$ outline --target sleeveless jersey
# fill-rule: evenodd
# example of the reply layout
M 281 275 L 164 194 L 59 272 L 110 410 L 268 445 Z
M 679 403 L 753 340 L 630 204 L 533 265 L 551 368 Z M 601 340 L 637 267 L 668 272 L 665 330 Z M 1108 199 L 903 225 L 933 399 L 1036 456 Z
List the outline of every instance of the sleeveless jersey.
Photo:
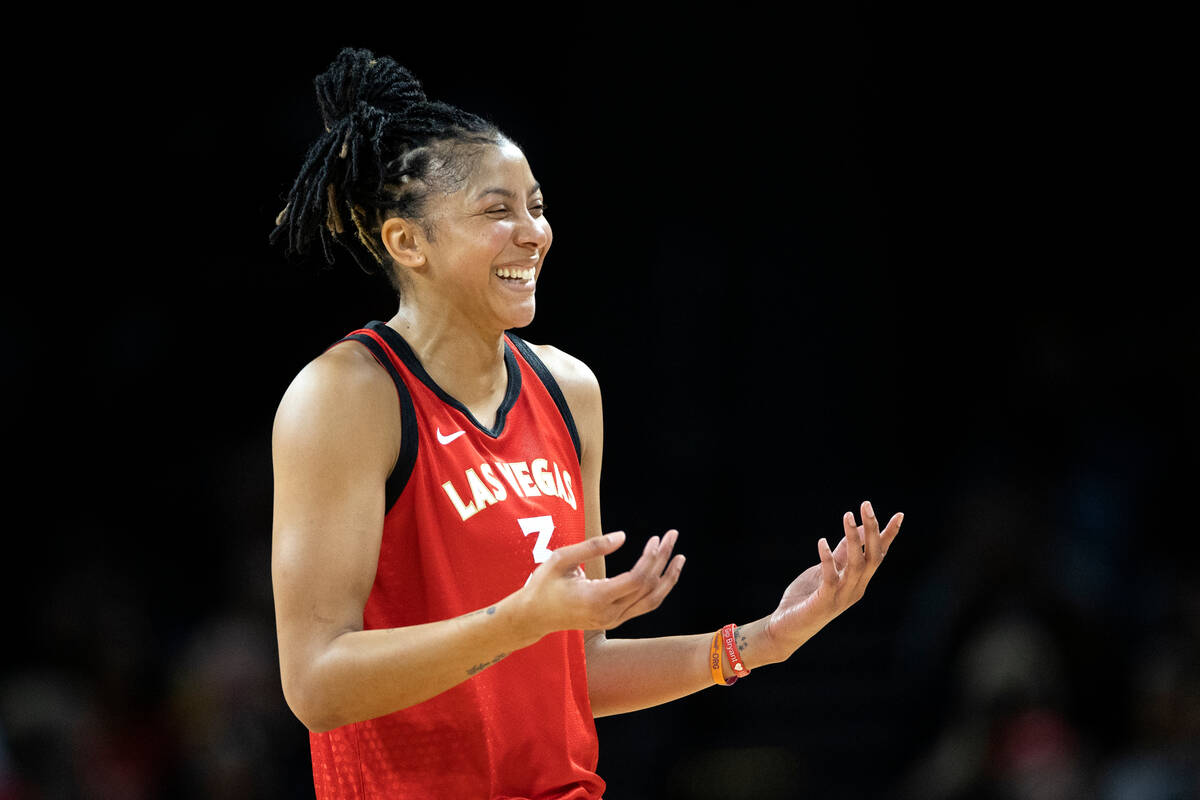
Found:
M 559 547 L 582 541 L 585 535 L 579 440 L 573 419 L 555 379 L 524 341 L 509 333 L 504 340 L 508 389 L 490 430 L 432 380 L 400 334 L 379 321 L 345 337 L 364 344 L 395 381 L 401 409 L 402 449 L 389 481 L 377 573 L 363 613 L 364 629 L 399 627 L 446 619 L 485 608 L 522 587 L 538 563 Z M 309 735 L 317 800 L 401 798 L 472 800 L 595 800 L 606 786 L 595 772 L 599 747 L 588 695 L 582 630 L 552 633 L 429 700 L 385 716 Z

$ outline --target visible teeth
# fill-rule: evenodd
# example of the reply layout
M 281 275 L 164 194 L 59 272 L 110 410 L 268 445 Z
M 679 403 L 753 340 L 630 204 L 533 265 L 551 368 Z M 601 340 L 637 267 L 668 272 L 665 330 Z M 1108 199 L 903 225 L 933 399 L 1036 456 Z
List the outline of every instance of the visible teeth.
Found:
M 506 278 L 514 278 L 524 280 L 529 280 L 533 279 L 535 272 L 533 266 L 525 269 L 507 268 L 497 268 L 496 273 L 499 277 Z

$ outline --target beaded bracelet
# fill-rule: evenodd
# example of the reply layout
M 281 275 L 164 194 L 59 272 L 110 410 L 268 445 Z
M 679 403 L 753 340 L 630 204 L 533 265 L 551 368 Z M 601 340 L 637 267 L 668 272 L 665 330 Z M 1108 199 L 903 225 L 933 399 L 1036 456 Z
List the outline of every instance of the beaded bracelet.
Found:
M 747 677 L 751 671 L 744 666 L 743 661 L 737 648 L 734 636 L 735 625 L 731 623 L 727 625 L 721 630 L 721 634 L 724 644 L 724 652 L 728 657 L 732 668 L 738 678 Z
M 722 665 L 722 649 L 720 643 L 721 632 L 719 630 L 714 634 L 710 648 L 710 669 L 714 683 L 718 685 L 731 685 L 737 681 L 739 677 L 735 676 L 727 680 L 724 679 Z

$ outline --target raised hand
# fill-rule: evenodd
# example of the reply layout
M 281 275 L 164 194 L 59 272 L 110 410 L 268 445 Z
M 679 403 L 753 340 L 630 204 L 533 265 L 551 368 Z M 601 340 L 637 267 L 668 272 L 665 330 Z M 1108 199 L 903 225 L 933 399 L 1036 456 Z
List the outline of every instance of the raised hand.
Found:
M 881 532 L 869 500 L 861 505 L 863 526 L 856 526 L 853 512 L 847 512 L 843 519 L 844 535 L 834 551 L 830 550 L 827 540 L 823 538 L 818 541 L 819 563 L 802 573 L 786 589 L 779 605 L 768 619 L 766 630 L 768 640 L 777 651 L 776 659 L 783 660 L 827 623 L 859 600 L 898 533 L 904 514 L 895 514 Z
M 679 533 L 671 529 L 661 539 L 656 535 L 647 541 L 642 554 L 631 570 L 610 578 L 588 579 L 580 564 L 613 552 L 625 542 L 625 532 L 614 532 L 555 550 L 547 561 L 537 568 L 521 591 L 530 622 L 540 635 L 559 630 L 576 629 L 593 630 L 614 628 L 629 619 L 657 608 L 678 581 L 685 559 L 683 555 L 670 556 Z

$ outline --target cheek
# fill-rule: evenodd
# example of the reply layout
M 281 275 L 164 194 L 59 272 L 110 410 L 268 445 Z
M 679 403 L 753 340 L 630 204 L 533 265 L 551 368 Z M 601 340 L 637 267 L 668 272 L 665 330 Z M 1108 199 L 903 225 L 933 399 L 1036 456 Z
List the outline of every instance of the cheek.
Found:
M 512 238 L 513 234 L 511 227 L 504 225 L 495 225 L 481 231 L 476 239 L 476 245 L 480 250 L 495 251 L 503 250 Z

